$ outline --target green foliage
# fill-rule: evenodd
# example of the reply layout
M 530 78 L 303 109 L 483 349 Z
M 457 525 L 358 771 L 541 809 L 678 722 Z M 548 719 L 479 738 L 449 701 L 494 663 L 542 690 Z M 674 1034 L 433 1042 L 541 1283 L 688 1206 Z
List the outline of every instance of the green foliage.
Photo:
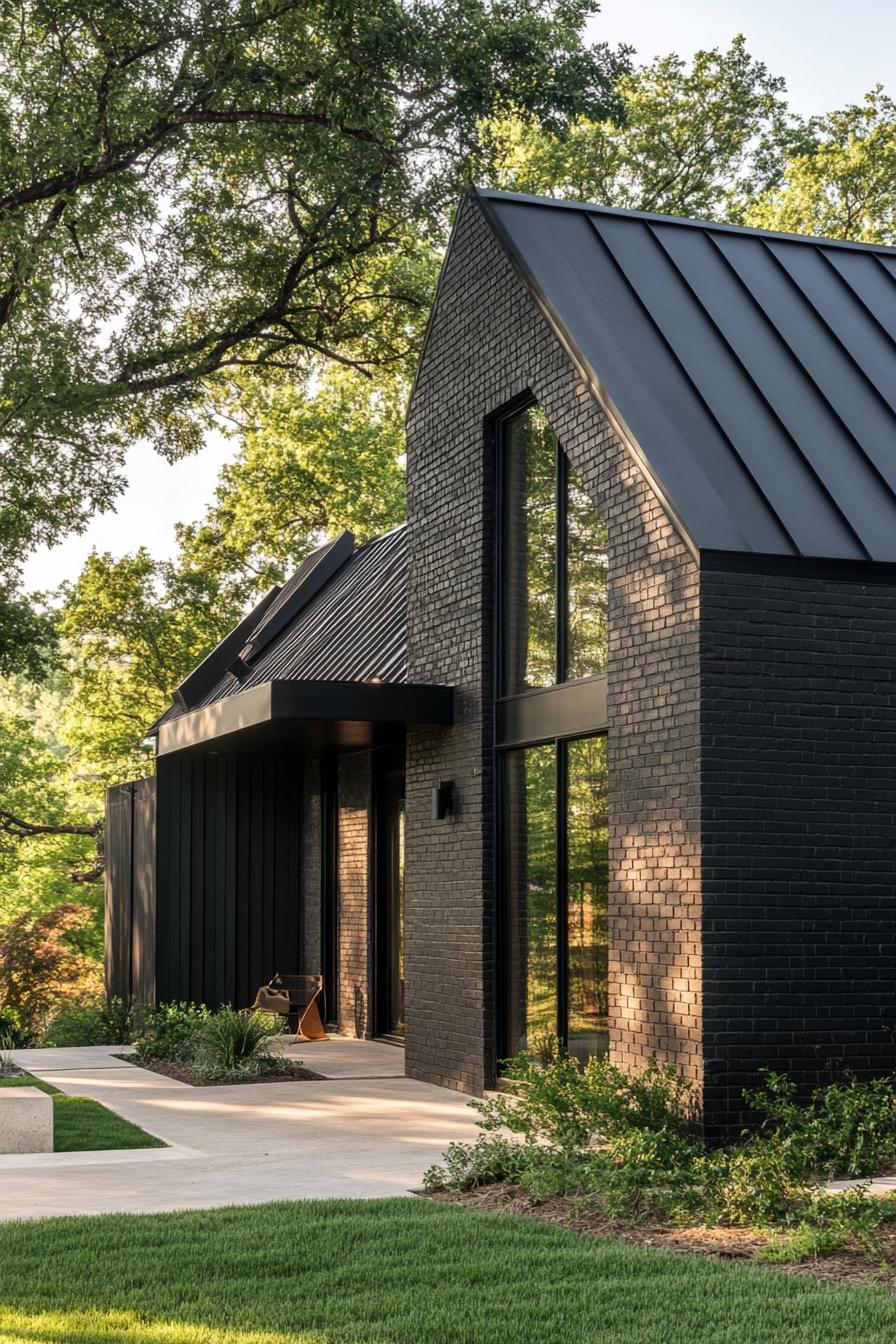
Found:
M 775 1238 L 757 1255 L 758 1259 L 772 1263 L 781 1263 L 804 1260 L 834 1252 L 846 1246 L 855 1246 L 884 1266 L 890 1267 L 879 1235 L 881 1228 L 896 1221 L 896 1196 L 878 1196 L 869 1194 L 867 1188 L 859 1186 L 832 1193 L 818 1191 L 802 1208 L 794 1227 Z
M 294 1063 L 263 1050 L 264 1043 L 280 1032 L 282 1024 L 276 1016 L 257 1011 L 242 1013 L 226 1004 L 213 1013 L 205 1006 L 182 1002 L 170 1002 L 146 1008 L 132 1058 L 138 1064 L 170 1063 L 184 1067 L 205 1081 L 246 1078 L 258 1073 L 272 1072 L 283 1066 L 284 1072 L 294 1072 Z
M 515 1184 L 521 1183 L 529 1158 L 523 1146 L 513 1141 L 498 1137 L 481 1135 L 471 1144 L 453 1143 L 446 1149 L 441 1162 L 428 1168 L 423 1177 L 424 1187 L 429 1190 L 447 1189 L 468 1190 L 479 1186 L 505 1181 Z
M 554 1038 L 545 1040 L 541 1064 L 523 1052 L 505 1065 L 504 1090 L 492 1099 L 470 1103 L 481 1115 L 480 1125 L 485 1131 L 511 1130 L 531 1144 L 544 1144 L 566 1151 L 579 1151 L 640 1129 L 655 1134 L 685 1135 L 694 1112 L 693 1086 L 674 1069 L 651 1058 L 641 1075 L 629 1075 L 603 1058 L 591 1057 L 583 1069 Z
M 745 1099 L 763 1117 L 762 1134 L 766 1141 L 778 1145 L 796 1170 L 825 1179 L 840 1176 L 856 1178 L 876 1174 L 896 1161 L 896 1078 L 882 1077 L 865 1083 L 852 1078 L 815 1090 L 807 1103 L 798 1103 L 796 1084 L 783 1075 L 767 1070 L 765 1087 L 745 1092 Z
M 634 71 L 623 73 L 616 83 L 622 111 L 608 119 L 574 118 L 561 130 L 546 129 L 517 110 L 491 120 L 485 128 L 485 148 L 480 171 L 495 185 L 509 189 L 590 201 L 606 205 L 717 219 L 737 219 L 747 202 L 778 184 L 789 149 L 804 142 L 805 132 L 786 109 L 784 82 L 748 53 L 743 37 L 737 37 L 727 50 L 698 51 L 689 64 L 676 54 L 665 55 Z
M 161 1061 L 176 1063 L 186 1063 L 194 1057 L 198 1035 L 210 1016 L 209 1010 L 204 1006 L 186 1002 L 168 1002 L 145 1008 L 139 1034 L 134 1040 L 133 1060 L 139 1064 Z
M 270 1061 L 270 1055 L 259 1052 L 259 1047 L 280 1033 L 283 1025 L 277 1016 L 257 1010 L 243 1013 L 228 1005 L 224 1005 L 204 1020 L 196 1036 L 194 1061 L 199 1072 L 208 1077 L 221 1077 L 264 1068 Z
M 98 998 L 84 1003 L 63 1004 L 54 1013 L 43 1033 L 40 1044 L 44 1046 L 62 1047 L 123 1044 L 128 1043 L 130 1038 L 130 1013 L 127 1005 L 119 997 L 108 1000 Z
M 453 1144 L 425 1177 L 427 1189 L 467 1189 L 499 1180 L 520 1186 L 539 1199 L 561 1194 L 595 1201 L 613 1218 L 658 1218 L 676 1225 L 705 1223 L 777 1229 L 766 1258 L 785 1259 L 856 1241 L 868 1254 L 882 1255 L 877 1234 L 882 1223 L 896 1220 L 896 1200 L 876 1201 L 861 1189 L 828 1196 L 820 1182 L 835 1176 L 880 1172 L 893 1163 L 896 1140 L 896 1080 L 882 1079 L 865 1084 L 852 1080 L 817 1090 L 803 1106 L 798 1103 L 793 1083 L 770 1071 L 763 1086 L 744 1095 L 764 1119 L 761 1131 L 725 1148 L 708 1146 L 693 1133 L 693 1089 L 674 1069 L 651 1060 L 642 1075 L 629 1078 L 605 1060 L 591 1059 L 583 1070 L 553 1042 L 548 1042 L 541 1063 L 522 1055 L 509 1063 L 506 1090 L 486 1101 L 473 1101 L 483 1134 L 474 1144 Z
M 779 181 L 745 210 L 744 220 L 750 225 L 797 233 L 891 245 L 896 243 L 896 103 L 878 86 L 867 94 L 862 102 L 811 120 L 803 145 L 789 155 Z
M 409 389 L 405 377 L 383 370 L 370 380 L 354 370 L 332 364 L 304 384 L 285 378 L 239 385 L 229 407 L 241 428 L 241 445 L 235 460 L 222 469 L 214 502 L 200 523 L 179 527 L 182 570 L 206 577 L 246 601 L 287 576 L 316 545 L 348 528 L 361 542 L 390 529 L 405 517 L 404 412 Z
M 10 1006 L 0 1008 L 0 1048 L 7 1050 L 27 1047 L 32 1044 L 32 1036 L 23 1029 L 18 1011 Z
M 102 987 L 101 967 L 72 944 L 72 936 L 82 931 L 92 918 L 93 912 L 89 906 L 68 902 L 37 915 L 21 914 L 0 928 L 0 1010 L 13 1010 L 23 1033 L 30 1037 L 39 1036 L 53 1013 L 64 1001 L 82 1002 L 98 995 Z
M 237 370 L 305 370 L 309 361 L 331 357 L 365 369 L 408 364 L 429 305 L 431 272 L 420 252 L 444 237 L 447 209 L 467 175 L 482 120 L 509 104 L 552 126 L 581 113 L 602 114 L 612 101 L 611 80 L 626 58 L 582 42 L 586 0 L 361 0 L 295 4 L 240 0 L 149 0 L 137 6 L 106 0 L 88 5 L 26 0 L 0 6 L 0 374 L 3 434 L 0 446 L 0 572 L 15 573 L 25 550 L 83 527 L 93 511 L 109 507 L 120 489 L 124 448 L 144 436 L 172 457 L 194 449 L 212 418 L 220 385 Z
M 169 703 L 173 689 L 238 620 L 242 613 L 238 599 L 228 597 L 213 575 L 155 560 L 143 548 L 116 560 L 109 554 L 92 553 L 76 581 L 67 587 L 58 625 L 67 649 L 69 688 L 60 718 L 66 745 L 81 772 L 89 774 L 98 804 L 105 786 L 148 773 L 153 763 L 143 744 L 148 726 Z

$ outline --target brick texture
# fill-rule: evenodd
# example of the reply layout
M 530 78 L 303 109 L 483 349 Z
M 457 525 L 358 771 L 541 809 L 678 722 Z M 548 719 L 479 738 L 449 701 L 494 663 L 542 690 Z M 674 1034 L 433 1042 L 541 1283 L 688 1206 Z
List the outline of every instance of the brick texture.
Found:
M 701 583 L 704 984 L 707 1122 L 721 1129 L 735 1127 L 745 1118 L 740 1093 L 764 1064 L 788 1071 L 806 1088 L 832 1080 L 847 1068 L 866 1078 L 896 1066 L 896 588 L 804 576 L 705 572 Z
M 407 755 L 408 840 L 406 901 L 407 1063 L 410 1075 L 477 1093 L 495 1079 L 495 938 L 492 672 L 494 467 L 487 447 L 486 418 L 527 390 L 537 398 L 610 530 L 610 646 L 609 670 L 611 1052 L 618 1063 L 635 1067 L 653 1052 L 676 1062 L 698 1082 L 701 1075 L 699 797 L 699 627 L 697 566 L 566 357 L 472 200 L 463 203 L 437 297 L 408 420 L 410 579 L 410 678 L 454 686 L 457 691 L 457 724 L 451 731 L 409 732 Z M 450 822 L 431 821 L 429 791 L 441 777 L 455 780 L 460 809 Z
M 370 832 L 372 765 L 371 753 L 364 752 L 340 757 L 338 769 L 338 805 L 337 832 L 339 962 L 338 1027 L 341 1032 L 358 1037 L 367 1037 L 371 1031 L 370 998 L 372 962 L 370 898 L 370 865 L 371 855 Z

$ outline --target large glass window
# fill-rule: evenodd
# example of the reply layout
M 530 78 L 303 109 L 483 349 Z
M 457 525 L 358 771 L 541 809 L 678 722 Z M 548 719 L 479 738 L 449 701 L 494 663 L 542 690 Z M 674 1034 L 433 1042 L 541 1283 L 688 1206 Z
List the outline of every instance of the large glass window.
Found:
M 540 408 L 532 404 L 503 422 L 498 454 L 496 747 L 500 758 L 502 789 L 500 829 L 504 923 L 503 936 L 504 1015 L 502 1053 L 537 1052 L 544 1037 L 559 1035 L 573 1055 L 583 1060 L 607 1051 L 608 870 L 606 695 L 607 639 L 607 537 L 605 527 Z
M 523 1049 L 536 1052 L 545 1036 L 560 1035 L 571 1053 L 582 1060 L 605 1053 L 607 1046 L 607 813 L 606 738 L 602 736 L 528 747 L 504 753 L 505 877 L 508 923 L 508 1054 Z
M 501 525 L 500 601 L 501 655 L 500 694 L 508 696 L 606 672 L 606 530 L 578 477 L 571 468 L 541 408 L 532 405 L 505 422 L 500 465 Z

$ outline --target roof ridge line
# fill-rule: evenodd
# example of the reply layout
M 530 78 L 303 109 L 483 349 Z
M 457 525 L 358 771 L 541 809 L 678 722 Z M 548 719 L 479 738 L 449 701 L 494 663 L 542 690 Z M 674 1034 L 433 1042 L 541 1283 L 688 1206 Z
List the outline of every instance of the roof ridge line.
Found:
M 479 199 L 513 202 L 524 205 L 541 206 L 669 224 L 712 231 L 731 232 L 744 236 L 763 237 L 802 243 L 813 243 L 840 249 L 855 250 L 896 257 L 896 246 L 794 233 L 752 226 L 603 205 L 597 203 L 508 191 L 474 185 L 471 192 Z

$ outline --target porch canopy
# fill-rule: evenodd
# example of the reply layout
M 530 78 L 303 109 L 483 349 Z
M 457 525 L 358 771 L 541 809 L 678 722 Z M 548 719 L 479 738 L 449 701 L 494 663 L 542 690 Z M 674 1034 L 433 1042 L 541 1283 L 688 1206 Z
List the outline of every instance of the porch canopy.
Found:
M 407 674 L 407 530 L 402 526 L 358 548 L 349 531 L 312 554 L 282 588 L 274 588 L 177 688 L 171 706 L 150 728 L 160 757 L 189 749 L 250 750 L 296 746 L 315 751 L 359 749 L 401 740 L 407 725 L 447 726 L 453 722 L 453 690 L 449 687 L 410 683 Z

